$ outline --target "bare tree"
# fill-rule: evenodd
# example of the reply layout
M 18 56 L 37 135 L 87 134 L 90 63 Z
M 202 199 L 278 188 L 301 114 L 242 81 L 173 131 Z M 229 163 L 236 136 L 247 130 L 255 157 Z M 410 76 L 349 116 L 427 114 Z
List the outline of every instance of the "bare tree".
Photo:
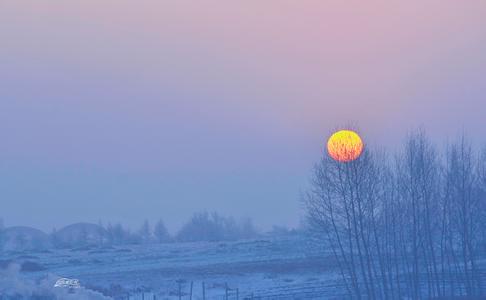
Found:
M 2 218 L 0 218 L 0 251 L 3 251 L 4 246 L 5 242 L 4 224 L 4 223 Z
M 145 220 L 138 232 L 139 237 L 140 236 L 142 243 L 150 243 L 152 239 L 152 234 L 148 220 Z
M 475 162 L 472 147 L 463 134 L 457 143 L 450 145 L 447 155 L 447 167 L 446 172 L 448 188 L 448 192 L 447 196 L 450 202 L 449 217 L 451 229 L 448 237 L 451 241 L 449 242 L 451 254 L 460 259 L 460 263 L 456 266 L 461 269 L 464 279 L 463 278 L 467 296 L 479 295 L 481 291 L 481 286 L 477 261 L 478 257 L 477 250 L 479 246 L 477 236 L 480 236 L 480 230 L 482 225 L 481 218 L 481 190 L 479 186 L 481 172 Z
M 421 129 L 409 135 L 406 141 L 403 153 L 398 161 L 397 174 L 400 192 L 402 197 L 405 211 L 410 218 L 408 241 L 411 254 L 410 262 L 411 270 L 410 279 L 414 298 L 421 298 L 421 273 L 425 272 L 427 284 L 427 294 L 431 297 L 440 296 L 439 279 L 439 266 L 435 239 L 438 231 L 438 221 L 435 217 L 439 214 L 437 204 L 439 197 L 438 189 L 439 167 L 436 150 Z
M 170 241 L 170 235 L 162 219 L 160 219 L 156 224 L 154 228 L 154 237 L 156 238 L 157 242 L 162 243 Z
M 322 161 L 315 167 L 312 182 L 312 188 L 304 197 L 307 210 L 309 223 L 319 234 L 323 235 L 331 248 L 340 267 L 342 277 L 349 291 L 360 300 L 364 295 L 368 298 L 373 299 L 387 297 L 388 285 L 384 261 L 378 262 L 374 258 L 381 250 L 382 245 L 378 239 L 379 214 L 381 209 L 379 201 L 381 196 L 379 186 L 382 169 L 378 167 L 370 151 L 366 151 L 357 160 L 345 163 L 335 161 L 325 155 Z
M 478 159 L 470 144 L 464 136 L 450 146 L 443 157 L 421 129 L 408 136 L 401 152 L 397 155 L 394 163 L 387 160 L 385 155 L 367 150 L 357 160 L 345 163 L 335 161 L 325 155 L 315 167 L 309 191 L 303 197 L 306 208 L 309 227 L 329 245 L 339 267 L 343 281 L 351 297 L 359 299 L 397 299 L 406 298 L 419 299 L 461 295 L 475 296 L 483 294 L 478 263 L 479 250 L 486 245 L 486 225 L 486 148 Z

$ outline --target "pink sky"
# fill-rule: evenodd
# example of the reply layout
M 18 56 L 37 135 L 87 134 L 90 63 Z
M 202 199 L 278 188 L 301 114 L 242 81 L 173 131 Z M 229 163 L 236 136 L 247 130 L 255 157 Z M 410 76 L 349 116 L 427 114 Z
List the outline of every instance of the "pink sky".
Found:
M 100 218 L 134 224 L 146 217 L 152 219 L 163 217 L 175 226 L 195 210 L 216 209 L 226 214 L 254 216 L 258 224 L 297 224 L 300 214 L 299 194 L 332 129 L 350 122 L 359 126 L 368 143 L 393 147 L 401 141 L 408 130 L 422 125 L 439 141 L 456 136 L 463 128 L 480 143 L 485 143 L 486 85 L 486 1 L 165 1 L 106 1 L 82 0 L 45 2 L 33 1 L 3 1 L 0 5 L 0 101 L 1 177 L 7 179 L 3 197 L 16 200 L 3 210 L 7 221 L 46 228 L 80 220 L 95 221 Z M 75 211 L 54 219 L 51 208 L 59 206 Z M 27 205 L 37 207 L 42 213 L 34 215 L 20 210 Z M 95 213 L 88 207 L 98 203 L 103 206 Z M 81 199 L 87 199 L 88 208 L 75 204 Z M 282 208 L 278 215 L 272 212 L 276 205 Z

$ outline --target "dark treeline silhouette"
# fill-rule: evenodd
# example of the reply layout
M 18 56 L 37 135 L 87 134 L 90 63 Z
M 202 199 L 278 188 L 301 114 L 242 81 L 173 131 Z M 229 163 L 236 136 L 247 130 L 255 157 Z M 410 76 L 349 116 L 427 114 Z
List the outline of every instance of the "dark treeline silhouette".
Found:
M 177 238 L 180 241 L 217 241 L 242 239 L 255 237 L 257 232 L 251 220 L 252 219 L 245 218 L 240 222 L 236 222 L 232 217 L 224 217 L 216 213 L 209 214 L 205 212 L 203 213 L 198 213 L 194 214 L 190 221 L 186 223 L 178 233 Z
M 475 296 L 484 294 L 479 259 L 484 258 L 486 242 L 486 151 L 476 151 L 464 135 L 441 151 L 431 142 L 423 131 L 419 130 L 408 136 L 402 150 L 393 157 L 389 157 L 383 152 L 366 149 L 359 159 L 346 163 L 337 162 L 326 156 L 315 167 L 310 189 L 304 196 L 310 228 L 329 245 L 338 263 L 342 278 L 351 297 L 359 299 L 418 299 L 445 298 L 458 295 Z
M 222 216 L 217 213 L 195 213 L 175 235 L 171 235 L 161 219 L 153 226 L 146 220 L 137 231 L 132 231 L 118 223 L 104 225 L 100 222 L 96 224 L 86 223 L 78 223 L 67 226 L 59 230 L 54 229 L 50 234 L 46 234 L 39 230 L 33 228 L 18 226 L 5 228 L 0 220 L 0 250 L 37 250 L 50 248 L 96 247 L 117 245 L 162 243 L 175 242 L 218 241 L 225 241 L 256 237 L 258 233 L 250 219 L 246 218 L 238 222 L 234 218 Z

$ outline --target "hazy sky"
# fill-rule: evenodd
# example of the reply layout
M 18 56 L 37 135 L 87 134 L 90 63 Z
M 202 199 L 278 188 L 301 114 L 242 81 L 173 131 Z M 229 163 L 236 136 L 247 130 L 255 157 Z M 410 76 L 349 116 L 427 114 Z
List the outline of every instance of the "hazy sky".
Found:
M 274 224 L 297 225 L 301 214 L 299 191 L 305 188 L 313 163 L 319 159 L 327 137 L 332 129 L 351 122 L 359 126 L 367 143 L 392 147 L 401 141 L 408 130 L 421 125 L 433 136 L 442 139 L 453 137 L 463 128 L 477 141 L 486 143 L 486 1 L 439 0 L 435 1 L 354 1 L 266 0 L 224 1 L 6 0 L 0 2 L 0 214 L 8 225 L 30 225 L 46 230 L 79 221 L 113 221 L 136 227 L 146 218 L 152 221 L 162 217 L 173 231 L 195 211 L 214 210 L 237 217 L 250 215 L 262 229 Z

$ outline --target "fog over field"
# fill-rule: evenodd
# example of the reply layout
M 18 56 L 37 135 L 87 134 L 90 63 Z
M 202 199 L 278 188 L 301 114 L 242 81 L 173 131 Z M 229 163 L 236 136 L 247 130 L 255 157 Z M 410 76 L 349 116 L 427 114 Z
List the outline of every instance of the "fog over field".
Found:
M 0 188 L 2 200 L 1 215 L 8 224 L 33 226 L 47 231 L 77 222 L 97 223 L 99 219 L 136 228 L 146 218 L 153 222 L 162 217 L 173 232 L 196 211 L 216 210 L 225 215 L 253 218 L 258 226 L 269 230 L 274 224 L 295 227 L 300 223 L 302 212 L 298 199 L 308 182 L 309 171 L 322 154 L 326 139 L 333 130 L 350 123 L 358 126 L 367 144 L 397 149 L 409 130 L 423 125 L 435 141 L 442 143 L 452 139 L 465 130 L 473 137 L 484 137 L 486 59 L 485 5 L 484 1 L 408 1 L 398 4 L 382 1 L 367 3 L 360 1 L 252 1 L 202 3 L 170 2 L 76 0 L 63 3 L 41 3 L 35 0 L 3 1 L 0 7 L 0 65 Z

